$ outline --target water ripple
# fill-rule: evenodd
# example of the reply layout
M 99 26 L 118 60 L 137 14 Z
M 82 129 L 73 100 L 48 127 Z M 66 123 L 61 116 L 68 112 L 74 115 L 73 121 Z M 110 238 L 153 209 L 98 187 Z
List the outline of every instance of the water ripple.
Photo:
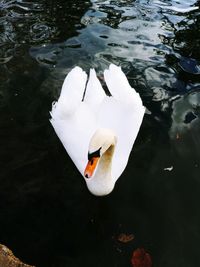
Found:
M 84 61 L 84 67 L 91 66 L 101 69 L 105 68 L 110 62 L 120 64 L 125 68 L 127 73 L 132 73 L 129 78 L 135 83 L 136 75 L 139 82 L 138 86 L 143 94 L 143 98 L 148 102 L 159 104 L 160 113 L 168 113 L 175 96 L 182 95 L 193 89 L 199 80 L 199 70 L 200 50 L 199 43 L 190 37 L 199 32 L 199 6 L 195 0 L 188 1 L 140 0 L 136 1 L 102 0 L 91 0 L 92 4 L 79 2 L 70 1 L 70 6 L 62 1 L 47 3 L 39 0 L 31 1 L 1 1 L 1 7 L 0 27 L 1 31 L 0 38 L 2 44 L 0 48 L 0 63 L 4 64 L 10 61 L 15 55 L 16 51 L 19 47 L 28 46 L 30 55 L 42 66 L 53 68 L 77 64 L 82 65 Z M 190 81 L 192 86 L 187 86 Z M 135 75 L 133 69 L 137 70 Z
M 72 1 L 64 2 L 62 1 L 46 3 L 47 2 L 38 0 L 32 1 L 23 0 L 7 1 L 5 0 L 0 2 L 0 35 L 1 49 L 0 53 L 1 55 L 0 62 L 3 63 L 8 62 L 13 56 L 7 56 L 7 50 L 12 48 L 14 55 L 16 45 L 31 45 L 35 44 L 36 45 L 64 40 L 76 30 L 75 24 L 79 21 L 79 17 L 74 12 L 80 12 L 90 4 L 86 3 L 77 5 Z M 70 12 L 66 12 L 69 10 L 70 8 Z

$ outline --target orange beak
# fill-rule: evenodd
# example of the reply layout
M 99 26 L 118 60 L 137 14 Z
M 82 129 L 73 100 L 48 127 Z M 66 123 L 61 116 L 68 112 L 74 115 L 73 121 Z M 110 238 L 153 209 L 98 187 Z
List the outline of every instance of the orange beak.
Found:
M 98 162 L 99 158 L 100 157 L 94 157 L 92 158 L 88 161 L 88 162 L 84 172 L 84 176 L 87 178 L 91 178 L 94 172 Z

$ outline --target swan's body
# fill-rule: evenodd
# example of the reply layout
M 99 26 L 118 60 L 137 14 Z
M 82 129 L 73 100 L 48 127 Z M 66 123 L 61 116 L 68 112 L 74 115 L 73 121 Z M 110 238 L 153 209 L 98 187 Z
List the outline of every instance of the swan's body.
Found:
M 86 86 L 87 77 L 86 73 L 79 67 L 75 67 L 67 76 L 63 84 L 60 96 L 57 103 L 53 104 L 51 114 L 51 122 L 59 138 L 63 144 L 69 155 L 85 179 L 87 186 L 91 193 L 98 195 L 104 195 L 108 194 L 113 190 L 115 183 L 126 167 L 131 150 L 138 133 L 143 117 L 145 109 L 139 95 L 129 84 L 124 74 L 119 67 L 111 64 L 108 70 L 104 70 L 104 75 L 105 81 L 112 96 L 107 96 L 102 88 L 94 70 L 91 70 L 87 86 Z M 83 97 L 86 85 L 85 99 Z M 92 168 L 91 177 L 90 174 Z

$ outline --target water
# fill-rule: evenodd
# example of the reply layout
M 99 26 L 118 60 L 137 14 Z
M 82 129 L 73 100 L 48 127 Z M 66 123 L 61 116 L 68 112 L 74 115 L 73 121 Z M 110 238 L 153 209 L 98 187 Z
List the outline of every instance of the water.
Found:
M 8 246 L 21 260 L 39 267 L 110 266 L 131 266 L 131 256 L 134 249 L 142 247 L 151 254 L 154 266 L 165 267 L 184 267 L 199 266 L 200 217 L 199 213 L 200 189 L 200 123 L 200 24 L 199 1 L 152 0 L 124 1 L 110 0 L 77 1 L 5 0 L 0 3 L 0 141 L 1 148 L 0 155 L 1 174 L 0 179 L 0 242 Z M 127 168 L 119 180 L 113 193 L 105 198 L 96 198 L 89 193 L 82 179 L 60 143 L 48 121 L 51 102 L 58 97 L 64 77 L 73 66 L 78 65 L 87 70 L 94 66 L 99 74 L 112 62 L 121 65 L 131 84 L 140 94 L 147 109 L 144 120 Z M 133 234 L 136 238 L 127 244 L 119 243 L 118 236 L 122 233 Z

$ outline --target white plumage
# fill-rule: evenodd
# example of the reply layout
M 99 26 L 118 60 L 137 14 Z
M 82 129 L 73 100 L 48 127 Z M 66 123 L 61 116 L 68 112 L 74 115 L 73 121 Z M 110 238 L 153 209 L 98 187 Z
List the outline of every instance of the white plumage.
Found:
M 126 167 L 131 150 L 138 133 L 144 115 L 145 109 L 138 93 L 130 86 L 126 77 L 119 67 L 111 63 L 110 68 L 104 71 L 104 78 L 108 88 L 112 96 L 107 96 L 104 91 L 97 77 L 94 69 L 90 70 L 89 80 L 86 86 L 87 75 L 79 66 L 72 69 L 65 79 L 62 88 L 60 96 L 57 102 L 53 104 L 51 114 L 51 122 L 59 138 L 76 166 L 85 179 L 90 192 L 96 195 L 104 195 L 110 193 L 114 186 L 116 181 Z M 93 176 L 89 179 L 84 177 L 84 170 L 87 164 L 88 158 L 88 153 L 92 153 L 91 148 L 101 149 L 96 145 L 102 143 L 101 147 L 104 147 L 104 143 L 108 142 L 115 147 L 113 155 L 109 160 L 109 164 L 111 172 L 104 170 L 105 174 L 98 177 L 100 170 L 98 170 L 102 165 L 100 161 Z M 106 135 L 107 131 L 103 129 L 109 129 L 116 138 L 117 142 L 113 143 L 111 135 Z M 95 132 L 101 133 L 101 136 L 96 136 L 94 144 L 90 144 L 91 139 Z M 106 154 L 106 150 L 101 156 L 102 160 Z M 86 85 L 84 100 L 83 97 Z

